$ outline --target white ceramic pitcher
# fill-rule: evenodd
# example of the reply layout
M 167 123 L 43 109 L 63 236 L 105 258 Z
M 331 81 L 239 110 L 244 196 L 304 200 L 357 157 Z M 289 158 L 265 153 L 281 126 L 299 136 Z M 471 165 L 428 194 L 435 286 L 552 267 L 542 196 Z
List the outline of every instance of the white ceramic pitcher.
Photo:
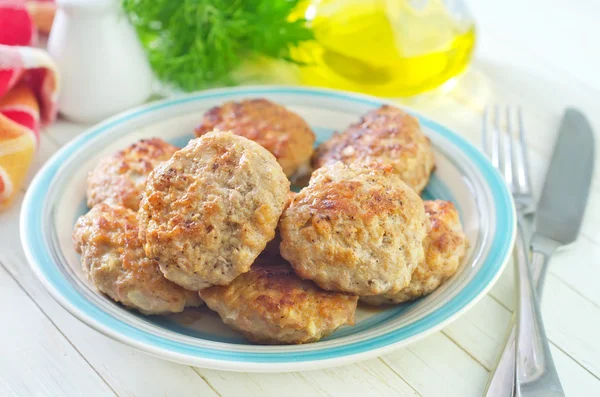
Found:
M 59 102 L 59 111 L 66 117 L 74 121 L 89 123 L 96 122 L 121 111 L 142 103 L 151 95 L 153 75 L 134 30 L 121 9 L 119 0 L 57 0 L 58 9 L 48 43 L 48 50 L 58 65 L 62 78 L 62 90 Z

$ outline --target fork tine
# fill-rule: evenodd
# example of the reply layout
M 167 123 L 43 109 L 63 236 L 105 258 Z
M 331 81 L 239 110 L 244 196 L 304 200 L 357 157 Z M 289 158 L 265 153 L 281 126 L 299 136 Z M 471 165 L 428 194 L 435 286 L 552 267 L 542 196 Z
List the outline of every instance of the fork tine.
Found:
M 503 154 L 501 148 L 502 147 L 501 142 L 501 129 L 499 117 L 499 106 L 495 104 L 494 109 L 494 124 L 492 128 L 492 132 L 491 153 L 491 161 L 494 166 L 501 171 L 504 169 L 504 159 Z
M 486 107 L 483 118 L 482 129 L 482 134 L 481 139 L 483 151 L 489 156 L 490 156 L 489 137 L 490 114 L 489 116 L 490 111 L 489 107 Z
M 484 123 L 482 137 L 484 148 L 494 166 L 501 174 L 507 186 L 513 195 L 517 209 L 524 214 L 531 214 L 535 212 L 536 203 L 532 193 L 530 178 L 530 169 L 521 107 L 495 105 L 494 107 L 488 107 L 484 115 Z M 490 120 L 493 113 L 493 122 Z
M 520 156 L 522 167 L 516 168 L 520 171 L 518 177 L 518 182 L 521 189 L 524 193 L 531 193 L 531 184 L 529 163 L 528 154 L 526 148 L 525 132 L 523 124 L 522 111 L 521 107 L 518 107 L 517 112 L 517 125 L 519 137 L 520 149 Z
M 511 188 L 513 193 L 519 193 L 520 190 L 517 182 L 515 184 L 514 172 L 519 169 L 517 156 L 514 149 L 514 131 L 512 117 L 512 106 L 506 106 L 505 111 L 506 130 L 506 134 L 504 135 L 506 155 L 507 155 L 504 166 L 503 174 L 506 182 Z

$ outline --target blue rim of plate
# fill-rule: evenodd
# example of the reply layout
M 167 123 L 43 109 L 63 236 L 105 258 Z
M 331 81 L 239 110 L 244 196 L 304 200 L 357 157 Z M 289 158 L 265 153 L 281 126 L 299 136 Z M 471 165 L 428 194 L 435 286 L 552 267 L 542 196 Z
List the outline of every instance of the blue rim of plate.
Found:
M 125 323 L 104 312 L 80 295 L 56 267 L 43 232 L 43 213 L 47 203 L 45 196 L 55 175 L 65 160 L 87 142 L 110 128 L 153 111 L 184 103 L 239 94 L 254 96 L 269 94 L 280 94 L 318 96 L 357 102 L 374 107 L 394 103 L 369 96 L 325 89 L 277 86 L 263 86 L 210 90 L 152 103 L 118 115 L 90 129 L 57 152 L 36 175 L 27 191 L 21 211 L 21 238 L 23 247 L 31 267 L 43 284 L 62 305 L 87 324 L 108 335 L 126 343 L 130 343 L 151 354 L 164 353 L 173 357 L 195 357 L 201 360 L 263 364 L 290 362 L 298 363 L 347 357 L 380 350 L 413 339 L 419 335 L 439 329 L 459 313 L 469 308 L 474 301 L 491 287 L 505 265 L 513 246 L 516 224 L 516 218 L 512 197 L 500 175 L 481 152 L 466 140 L 447 128 L 417 113 L 409 111 L 420 120 L 421 125 L 440 134 L 463 152 L 477 168 L 485 180 L 494 200 L 493 207 L 499 221 L 487 256 L 481 268 L 472 279 L 457 295 L 431 313 L 409 325 L 372 338 L 324 350 L 284 352 L 243 352 L 222 350 L 190 345 L 154 335 Z

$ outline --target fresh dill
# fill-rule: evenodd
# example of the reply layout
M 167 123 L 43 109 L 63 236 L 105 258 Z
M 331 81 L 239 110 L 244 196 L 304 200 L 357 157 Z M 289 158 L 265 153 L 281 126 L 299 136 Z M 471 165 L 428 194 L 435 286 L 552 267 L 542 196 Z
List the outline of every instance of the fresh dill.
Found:
M 207 86 L 234 84 L 231 72 L 243 63 L 245 59 L 264 56 L 293 62 L 290 56 L 290 48 L 313 38 L 312 32 L 306 25 L 304 20 L 290 20 L 289 16 L 301 0 L 123 0 L 123 7 L 136 30 L 148 56 L 149 61 L 155 73 L 160 80 L 186 91 L 196 90 Z

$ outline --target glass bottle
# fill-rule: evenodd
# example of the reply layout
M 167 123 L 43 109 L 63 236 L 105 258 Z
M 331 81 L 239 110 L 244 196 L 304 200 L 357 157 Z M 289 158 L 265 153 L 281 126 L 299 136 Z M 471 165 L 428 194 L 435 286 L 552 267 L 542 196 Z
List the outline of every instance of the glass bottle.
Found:
M 303 84 L 328 87 L 389 97 L 409 97 L 435 88 L 447 82 L 463 72 L 469 63 L 475 42 L 475 30 L 473 21 L 461 0 L 305 0 L 299 5 L 295 17 L 305 18 L 314 31 L 316 40 L 299 46 L 292 55 L 305 65 L 299 70 Z

